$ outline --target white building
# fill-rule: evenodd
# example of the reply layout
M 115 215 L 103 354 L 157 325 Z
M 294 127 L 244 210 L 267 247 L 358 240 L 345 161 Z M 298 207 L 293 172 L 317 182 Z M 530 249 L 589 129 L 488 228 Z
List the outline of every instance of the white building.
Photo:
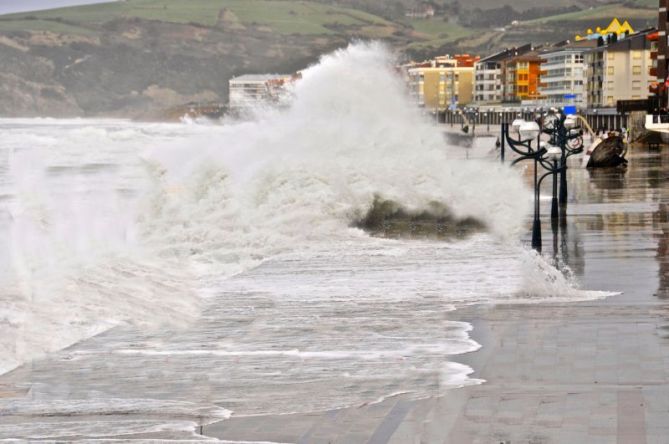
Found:
M 524 54 L 532 49 L 531 43 L 517 48 L 509 48 L 480 60 L 475 65 L 474 94 L 474 102 L 478 104 L 491 104 L 504 102 L 504 88 L 505 66 L 506 61 L 516 56 Z
M 249 74 L 233 78 L 229 80 L 229 106 L 231 111 L 239 112 L 244 111 L 260 106 L 283 104 L 290 98 L 290 94 L 289 85 L 297 78 L 296 76 L 281 74 Z
M 492 56 L 478 62 L 475 66 L 475 82 L 474 101 L 481 104 L 492 103 L 498 103 L 502 101 L 502 69 L 499 63 L 494 60 L 489 60 Z
M 631 100 L 646 99 L 649 95 L 649 86 L 657 80 L 649 74 L 652 66 L 651 51 L 651 43 L 646 37 L 650 31 L 644 31 L 625 38 L 616 38 L 609 41 L 600 42 L 599 46 L 588 51 L 585 56 L 585 61 L 587 68 L 587 84 L 588 106 L 592 108 L 614 108 L 619 100 Z
M 586 41 L 576 46 L 566 46 L 550 50 L 542 54 L 543 61 L 541 69 L 541 81 L 539 89 L 543 104 L 554 107 L 562 107 L 570 105 L 574 105 L 581 110 L 587 107 L 587 92 L 586 88 L 587 76 L 587 68 L 584 62 L 584 54 L 587 49 L 586 44 L 591 46 L 597 42 Z

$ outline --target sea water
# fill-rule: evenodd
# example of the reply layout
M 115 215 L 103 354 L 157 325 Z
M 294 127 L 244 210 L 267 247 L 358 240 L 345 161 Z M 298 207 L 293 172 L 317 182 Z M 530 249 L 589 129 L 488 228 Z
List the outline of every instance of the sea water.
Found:
M 450 320 L 453 309 L 469 304 L 579 300 L 603 296 L 599 293 L 581 291 L 542 258 L 521 246 L 518 240 L 529 212 L 531 195 L 519 174 L 490 160 L 463 160 L 460 148 L 448 145 L 439 129 L 413 107 L 395 70 L 393 56 L 379 44 L 358 44 L 323 57 L 294 86 L 292 104 L 286 109 L 259 109 L 250 119 L 219 124 L 166 124 L 105 120 L 0 120 L 0 369 L 0 384 L 16 392 L 0 400 L 0 438 L 109 437 L 145 433 L 194 438 L 198 425 L 226 418 L 232 412 L 239 415 L 316 411 L 373 402 L 398 393 L 419 397 L 443 394 L 445 389 L 481 383 L 467 366 L 457 363 L 457 355 L 480 348 L 469 336 L 471 325 Z M 408 211 L 431 211 L 437 201 L 458 217 L 472 217 L 487 226 L 484 233 L 452 241 L 381 239 L 356 228 L 378 198 L 392 201 Z

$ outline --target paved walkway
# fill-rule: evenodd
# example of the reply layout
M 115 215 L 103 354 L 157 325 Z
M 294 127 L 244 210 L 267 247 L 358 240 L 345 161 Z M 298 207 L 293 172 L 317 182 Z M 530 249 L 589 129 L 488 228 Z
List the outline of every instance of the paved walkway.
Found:
M 638 307 L 609 301 L 582 305 L 527 307 L 503 306 L 468 310 L 467 315 L 477 318 L 473 337 L 484 345 L 482 350 L 457 359 L 477 369 L 476 376 L 487 380 L 483 385 L 451 390 L 444 397 L 413 401 L 400 397 L 375 405 L 316 414 L 236 418 L 205 428 L 206 435 L 235 440 L 261 440 L 304 443 L 588 443 L 669 444 L 669 311 L 666 305 L 648 304 Z
M 557 242 L 559 252 L 586 288 L 623 291 L 622 295 L 595 302 L 514 306 L 510 305 L 473 307 L 455 312 L 456 319 L 473 323 L 472 337 L 484 346 L 478 352 L 455 357 L 456 361 L 470 365 L 485 384 L 447 391 L 443 396 L 418 401 L 399 396 L 379 404 L 313 414 L 236 418 L 206 427 L 203 433 L 223 439 L 305 443 L 455 443 L 504 443 L 669 444 L 669 172 L 669 157 L 639 149 L 634 152 L 627 172 L 570 170 L 571 197 L 569 225 Z M 550 244 L 551 232 L 544 232 L 544 242 Z

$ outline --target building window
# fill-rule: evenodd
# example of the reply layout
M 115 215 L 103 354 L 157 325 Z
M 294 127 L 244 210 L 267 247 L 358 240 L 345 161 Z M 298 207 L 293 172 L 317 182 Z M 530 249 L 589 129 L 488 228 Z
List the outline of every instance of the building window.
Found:
M 640 90 L 641 88 L 641 82 L 637 80 L 636 80 L 632 82 L 632 88 L 635 90 Z
M 633 59 L 637 60 L 641 60 L 642 56 L 642 55 L 641 51 L 632 51 Z
M 608 69 L 608 75 L 614 75 L 614 66 L 609 66 Z
M 634 65 L 633 68 L 633 75 L 641 75 L 642 71 L 641 70 L 641 66 L 639 65 Z

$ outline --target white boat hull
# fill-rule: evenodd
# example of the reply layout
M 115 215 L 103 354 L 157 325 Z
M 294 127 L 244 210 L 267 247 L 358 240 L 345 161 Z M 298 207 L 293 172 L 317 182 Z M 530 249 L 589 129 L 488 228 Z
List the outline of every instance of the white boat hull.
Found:
M 645 126 L 646 130 L 651 131 L 658 132 L 662 134 L 669 134 L 669 115 L 659 115 L 647 114 L 646 117 Z

